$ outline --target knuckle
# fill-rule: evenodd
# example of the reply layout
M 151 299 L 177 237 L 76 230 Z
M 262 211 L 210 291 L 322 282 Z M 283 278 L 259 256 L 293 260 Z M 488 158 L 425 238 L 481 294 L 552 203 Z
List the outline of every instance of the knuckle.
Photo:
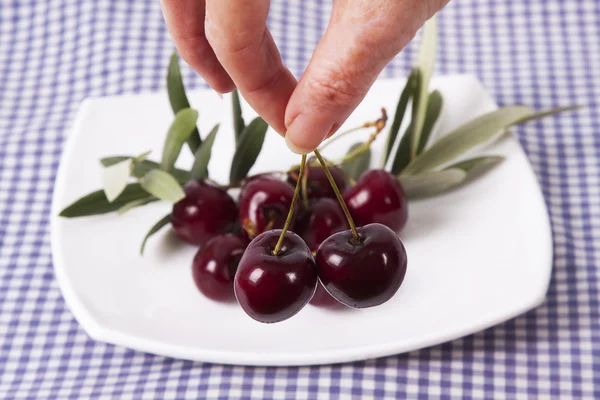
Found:
M 268 91 L 274 87 L 285 78 L 285 70 L 282 65 L 280 67 L 275 69 L 270 73 L 253 85 L 245 89 L 246 94 L 254 94 L 263 92 Z
M 226 52 L 227 54 L 234 55 L 247 52 L 254 48 L 257 44 L 263 43 L 266 30 L 259 32 L 252 31 L 252 32 L 243 30 L 239 31 L 231 30 L 224 31 L 220 29 L 207 17 L 205 24 L 205 35 L 207 40 L 216 51 Z

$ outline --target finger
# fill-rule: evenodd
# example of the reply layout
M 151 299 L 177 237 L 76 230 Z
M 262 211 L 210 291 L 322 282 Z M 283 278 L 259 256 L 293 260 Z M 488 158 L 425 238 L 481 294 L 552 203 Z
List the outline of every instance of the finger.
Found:
M 267 17 L 269 9 L 269 0 L 206 0 L 206 35 L 218 59 L 230 75 L 239 91 L 256 112 L 281 134 L 285 133 L 284 115 L 286 105 L 296 85 L 296 80 L 287 68 L 283 65 L 280 54 L 271 35 L 266 26 Z
M 338 130 L 352 112 L 357 107 L 387 63 L 412 39 L 419 28 L 426 20 L 429 10 L 422 4 L 428 1 L 412 0 L 399 1 L 377 0 L 366 2 L 354 2 L 340 0 L 334 3 L 334 9 L 329 27 L 318 46 L 308 67 L 299 82 L 287 106 L 285 120 L 287 128 L 286 139 L 289 148 L 296 153 L 305 154 L 317 148 L 324 139 Z
M 212 88 L 220 93 L 227 93 L 234 89 L 234 83 L 219 62 L 205 36 L 204 26 L 205 16 L 205 0 L 161 0 L 161 7 L 170 34 L 179 54 L 197 73 L 201 75 Z

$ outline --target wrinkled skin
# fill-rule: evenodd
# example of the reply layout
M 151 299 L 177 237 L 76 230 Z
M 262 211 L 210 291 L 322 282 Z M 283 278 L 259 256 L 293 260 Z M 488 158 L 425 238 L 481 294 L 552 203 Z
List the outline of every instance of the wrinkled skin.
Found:
M 449 0 L 383 0 L 361 1 L 335 0 L 329 25 L 301 79 L 297 81 L 284 65 L 275 43 L 266 25 L 270 4 L 270 0 L 160 0 L 164 17 L 179 54 L 219 93 L 227 93 L 237 87 L 244 98 L 271 126 L 283 136 L 292 151 L 305 154 L 313 150 L 327 137 L 336 132 L 364 97 L 381 71 L 406 45 L 424 23 L 446 4 Z

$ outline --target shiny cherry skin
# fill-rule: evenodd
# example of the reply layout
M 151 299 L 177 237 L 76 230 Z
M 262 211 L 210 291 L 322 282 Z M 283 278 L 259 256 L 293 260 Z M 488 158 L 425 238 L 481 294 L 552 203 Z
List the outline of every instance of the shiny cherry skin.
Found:
M 228 301 L 234 299 L 233 283 L 239 262 L 248 244 L 244 240 L 233 234 L 217 235 L 211 239 L 201 248 L 197 252 L 193 260 L 192 267 L 192 273 L 194 282 L 199 291 L 209 298 L 218 301 Z
M 312 252 L 316 252 L 320 244 L 327 238 L 336 233 L 349 229 L 349 225 L 341 207 L 337 201 L 329 198 L 318 198 L 310 201 L 309 209 L 304 212 L 297 222 L 295 230 L 304 240 Z M 339 302 L 329 295 L 329 294 L 319 282 L 315 294 L 309 303 L 314 306 L 327 307 L 342 306 Z
M 172 209 L 171 223 L 175 233 L 180 239 L 195 245 L 203 245 L 213 236 L 229 232 L 235 224 L 237 219 L 237 207 L 235 202 L 226 191 L 204 181 L 192 180 L 184 186 L 185 198 L 175 204 Z
M 332 188 L 330 183 L 324 170 L 321 166 L 313 166 L 306 168 L 305 173 L 307 173 L 307 196 L 312 199 L 325 197 L 329 198 L 336 199 L 336 195 Z M 336 167 L 332 166 L 328 168 L 341 193 L 347 188 L 347 182 L 346 177 L 343 171 Z M 287 180 L 290 185 L 295 186 L 299 175 L 299 169 L 296 169 L 288 174 Z
M 239 200 L 239 212 L 238 216 L 240 224 L 248 234 L 251 239 L 269 229 L 279 229 L 283 228 L 292 200 L 294 192 L 294 188 L 287 183 L 279 179 L 268 176 L 261 176 L 250 181 L 242 187 Z
M 312 251 L 316 251 L 321 243 L 326 239 L 333 234 L 350 228 L 341 207 L 337 201 L 329 198 L 321 198 L 310 201 L 308 209 L 303 214 L 296 224 L 294 231 L 301 236 Z
M 254 320 L 264 323 L 273 323 L 283 321 L 290 318 L 296 314 L 308 303 L 315 293 L 318 279 L 314 259 L 309 248 L 299 236 L 292 232 L 288 231 L 285 236 L 280 252 L 276 255 L 272 254 L 282 230 L 270 230 L 259 235 L 250 243 L 240 261 L 234 281 L 234 289 L 237 300 L 244 311 Z
M 322 243 L 316 254 L 317 269 L 320 280 L 327 292 L 341 303 L 354 308 L 366 308 L 380 305 L 386 302 L 395 295 L 403 282 L 407 268 L 407 256 L 405 248 L 395 232 L 381 224 L 370 224 L 357 229 L 361 240 L 354 242 L 351 230 L 344 231 L 333 235 Z
M 351 214 L 357 225 L 365 225 L 373 223 L 379 223 L 385 225 L 394 231 L 398 233 L 402 230 L 405 225 L 408 218 L 408 203 L 405 194 L 401 185 L 395 176 L 384 170 L 380 169 L 374 169 L 366 172 L 362 175 L 356 185 L 348 190 L 344 195 L 344 199 Z

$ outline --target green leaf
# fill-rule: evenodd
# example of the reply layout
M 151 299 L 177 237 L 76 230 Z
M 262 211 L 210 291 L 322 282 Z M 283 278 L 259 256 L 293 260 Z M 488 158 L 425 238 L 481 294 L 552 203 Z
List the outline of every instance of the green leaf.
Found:
M 240 101 L 239 92 L 236 88 L 232 93 L 232 99 L 233 121 L 234 131 L 236 143 L 238 143 L 241 136 L 246 126 L 243 118 L 241 105 Z
M 143 189 L 139 183 L 132 183 L 127 185 L 121 194 L 112 203 L 108 201 L 103 190 L 96 191 L 82 197 L 65 208 L 61 211 L 60 216 L 68 218 L 72 218 L 81 217 L 104 214 L 116 211 L 128 203 L 144 198 L 148 198 L 148 193 Z M 153 199 L 155 202 L 157 199 Z
M 172 169 L 181 151 L 183 145 L 193 131 L 198 117 L 198 111 L 189 108 L 185 108 L 178 112 L 168 131 L 163 148 L 161 167 L 164 171 L 170 172 Z
M 208 166 L 211 156 L 211 152 L 214 141 L 220 125 L 218 123 L 206 138 L 198 150 L 195 155 L 195 160 L 191 170 L 190 175 L 191 179 L 203 179 L 209 177 L 208 170 Z
M 137 178 L 140 178 L 144 176 L 150 171 L 154 169 L 160 168 L 160 165 L 156 162 L 149 160 L 144 160 L 136 163 L 134 159 L 134 165 L 132 175 Z M 109 166 L 125 160 L 135 158 L 130 156 L 113 156 L 109 157 L 105 157 L 100 160 L 103 166 Z M 189 172 L 182 169 L 172 168 L 171 174 L 182 184 L 186 182 L 189 178 Z
M 416 154 L 420 154 L 426 147 L 434 127 L 441 113 L 442 108 L 443 104 L 443 99 L 441 94 L 438 90 L 434 90 L 429 96 L 426 115 L 423 126 L 418 149 Z
M 150 194 L 160 199 L 174 203 L 178 202 L 184 198 L 185 194 L 180 185 L 174 177 L 165 171 L 158 169 L 154 169 L 140 179 L 140 183 L 143 189 Z
M 125 188 L 130 177 L 132 168 L 132 160 L 124 160 L 120 162 L 104 168 L 103 175 L 103 187 L 105 195 L 109 202 L 114 201 L 122 192 Z
M 345 162 L 341 165 L 342 170 L 346 173 L 347 177 L 348 176 L 354 180 L 358 180 L 359 177 L 369 168 L 371 159 L 371 151 L 369 147 L 367 150 L 352 158 L 352 159 Z M 348 153 L 349 154 L 365 144 L 360 142 L 356 143 L 349 148 Z
M 453 164 L 444 169 L 460 169 L 468 173 L 470 178 L 484 171 L 492 168 L 502 162 L 505 158 L 501 156 L 484 156 L 480 157 L 477 157 Z
M 408 174 L 416 174 L 423 171 L 430 170 L 453 160 L 472 148 L 491 139 L 504 129 L 532 114 L 531 107 L 513 106 L 511 107 L 505 107 L 483 115 L 459 127 L 441 138 L 437 141 L 428 149 L 411 162 L 404 170 L 403 173 Z
M 425 120 L 425 124 L 423 128 L 423 134 L 421 137 L 421 144 L 424 148 L 429 139 L 433 128 L 441 112 L 442 102 L 441 94 L 437 91 L 435 91 L 430 94 L 430 100 L 427 106 L 427 111 Z M 409 163 L 411 159 L 410 154 L 410 138 L 411 140 L 414 124 L 413 126 L 412 120 L 402 137 L 394 160 L 392 166 L 392 173 L 396 175 L 400 174 Z M 422 148 L 418 151 L 422 153 Z
M 563 112 L 571 111 L 583 108 L 580 106 L 566 106 L 564 107 L 559 107 L 534 113 L 516 122 L 514 125 L 518 125 L 548 116 L 549 116 Z
M 418 175 L 400 176 L 399 179 L 407 198 L 414 199 L 437 195 L 464 182 L 468 174 L 460 168 L 446 169 L 448 170 L 426 172 Z
M 167 89 L 170 102 L 172 109 L 175 114 L 184 109 L 191 107 L 186 94 L 179 65 L 178 53 L 175 51 L 171 56 L 167 74 Z M 202 142 L 198 129 L 195 126 L 187 140 L 188 145 L 193 153 L 195 152 Z
M 230 173 L 230 182 L 237 182 L 245 178 L 255 162 L 261 150 L 268 127 L 268 124 L 261 118 L 256 118 L 245 128 L 241 136 L 233 158 Z
M 486 156 L 469 159 L 452 165 L 440 171 L 429 171 L 416 175 L 400 176 L 399 179 L 403 187 L 408 198 L 414 199 L 437 195 L 466 183 L 477 176 L 494 167 L 505 159 L 501 156 Z
M 417 75 L 419 70 L 413 69 L 407 80 L 404 88 L 400 96 L 396 109 L 394 119 L 390 128 L 388 135 L 384 154 L 383 165 L 386 165 L 394 145 L 405 114 L 408 103 L 416 88 L 418 82 Z
M 412 131 L 413 124 L 411 122 L 402 136 L 393 161 L 391 169 L 392 174 L 397 175 L 407 166 L 410 161 L 410 142 L 411 136 L 410 132 Z
M 142 256 L 148 239 L 153 235 L 159 231 L 165 226 L 170 223 L 171 219 L 171 214 L 168 214 L 152 226 L 151 228 L 145 236 L 141 245 L 140 252 Z
M 132 157 L 133 162 L 136 163 L 140 163 L 144 161 L 148 156 L 151 152 L 151 150 L 149 150 L 135 157 Z
M 121 215 L 134 208 L 148 204 L 157 200 L 156 198 L 152 196 L 148 196 L 148 197 L 135 200 L 132 201 L 125 204 L 120 208 L 117 210 L 117 214 Z
M 420 142 L 429 98 L 429 82 L 434 69 L 437 46 L 437 21 L 435 16 L 425 23 L 422 40 L 419 53 L 418 62 L 418 66 L 421 78 L 417 101 L 413 103 L 414 112 L 412 121 L 414 128 L 412 133 L 411 148 L 411 159 L 416 158 L 418 147 Z

